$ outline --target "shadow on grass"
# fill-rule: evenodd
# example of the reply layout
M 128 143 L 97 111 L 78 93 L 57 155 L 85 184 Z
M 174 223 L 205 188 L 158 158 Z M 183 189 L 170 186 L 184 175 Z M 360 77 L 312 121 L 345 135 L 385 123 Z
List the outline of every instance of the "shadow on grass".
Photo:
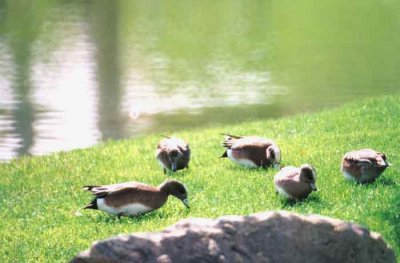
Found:
M 99 223 L 116 224 L 127 223 L 128 221 L 133 222 L 131 221 L 139 223 L 143 221 L 155 220 L 156 219 L 164 218 L 164 214 L 163 213 L 158 211 L 154 211 L 146 214 L 135 216 L 123 216 L 119 217 L 115 215 L 108 214 L 103 212 L 99 212 L 99 214 L 95 216 L 93 221 Z
M 396 186 L 397 184 L 393 179 L 385 177 L 381 177 L 370 183 L 360 183 L 356 181 L 349 180 L 345 180 L 345 183 L 350 186 L 355 186 L 367 188 L 376 188 L 382 185 L 382 186 L 393 187 L 391 186 Z
M 269 167 L 248 167 L 235 164 L 232 163 L 232 164 L 227 167 L 227 169 L 237 172 L 237 171 L 251 173 L 258 173 L 262 172 L 266 174 L 267 173 L 271 172 L 274 174 L 275 174 L 279 172 L 279 170 Z
M 173 179 L 175 177 L 181 177 L 185 176 L 189 173 L 191 168 L 189 167 L 190 168 L 186 168 L 179 170 L 178 170 L 174 172 L 172 170 L 168 170 L 168 168 L 165 174 L 166 179 Z M 161 168 L 161 173 L 163 173 L 163 171 Z
M 299 206 L 306 204 L 320 204 L 321 202 L 321 200 L 319 196 L 317 195 L 312 195 L 304 199 L 298 201 L 294 200 L 286 199 L 281 198 L 282 209 L 283 208 L 285 208 Z
M 379 185 L 390 186 L 396 186 L 397 184 L 393 179 L 389 178 L 381 177 L 383 178 L 378 179 L 377 182 Z
M 399 254 L 400 252 L 400 201 L 400 191 L 396 191 L 396 192 L 388 201 L 390 205 L 388 209 L 378 211 L 376 212 L 378 216 L 383 220 L 381 221 L 385 221 L 389 223 L 389 225 L 393 226 L 393 230 L 392 235 L 393 235 L 395 244 L 393 244 L 393 247 L 397 247 L 398 248 L 398 252 Z M 396 255 L 399 257 L 400 255 Z

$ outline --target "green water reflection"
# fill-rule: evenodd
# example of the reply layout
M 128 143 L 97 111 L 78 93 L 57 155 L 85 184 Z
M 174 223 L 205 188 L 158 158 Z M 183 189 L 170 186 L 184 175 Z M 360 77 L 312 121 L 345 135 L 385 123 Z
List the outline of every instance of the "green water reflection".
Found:
M 78 1 L 44 0 L 0 0 L 0 159 L 7 159 L 25 154 L 37 154 L 89 146 L 101 140 L 125 138 L 149 132 L 168 132 L 189 127 L 200 127 L 274 117 L 333 106 L 364 97 L 397 93 L 400 79 L 400 2 L 391 0 L 337 1 L 286 1 L 152 1 L 108 0 Z

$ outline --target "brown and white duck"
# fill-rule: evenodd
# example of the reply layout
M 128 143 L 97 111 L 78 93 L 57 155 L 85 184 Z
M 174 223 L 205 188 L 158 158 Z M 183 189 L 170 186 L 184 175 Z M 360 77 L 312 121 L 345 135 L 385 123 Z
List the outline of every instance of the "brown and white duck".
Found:
M 341 170 L 343 174 L 346 179 L 354 180 L 358 182 L 363 184 L 372 182 L 382 174 L 386 168 L 390 165 L 386 159 L 386 155 L 380 152 L 378 152 L 372 149 L 362 149 L 360 150 L 352 151 L 345 154 L 342 160 L 341 166 Z
M 253 136 L 236 136 L 234 135 L 222 134 L 225 135 L 225 139 L 222 145 L 227 148 L 226 150 L 220 158 L 228 158 L 232 161 L 246 167 L 270 167 L 279 168 L 280 163 L 281 159 L 281 153 L 279 148 L 272 140 L 261 137 Z
M 189 167 L 190 156 L 191 152 L 188 144 L 183 140 L 179 138 L 165 136 L 165 138 L 161 140 L 157 146 L 156 153 L 156 157 L 158 161 L 162 167 L 165 175 L 168 169 L 169 170 L 174 172 Z
M 316 171 L 311 165 L 307 164 L 303 164 L 300 168 L 291 166 L 284 167 L 275 175 L 274 180 L 275 188 L 278 193 L 283 196 L 289 199 L 296 200 L 304 199 L 313 191 L 317 191 L 316 183 L 317 177 Z
M 95 186 L 92 185 L 84 186 L 84 190 L 90 191 L 95 197 L 91 203 L 84 207 L 84 209 L 91 209 L 100 210 L 114 215 L 123 216 L 123 215 L 134 216 L 150 212 L 159 208 L 165 204 L 169 195 L 174 196 L 182 201 L 185 206 L 189 208 L 188 195 L 186 188 L 183 184 L 175 180 L 166 180 L 157 187 L 138 182 L 129 182 L 111 185 Z

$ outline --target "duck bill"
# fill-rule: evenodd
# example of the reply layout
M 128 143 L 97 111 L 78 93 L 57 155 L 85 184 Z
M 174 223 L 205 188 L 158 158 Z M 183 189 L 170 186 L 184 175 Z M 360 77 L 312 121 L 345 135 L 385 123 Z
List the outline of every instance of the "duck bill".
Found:
M 173 162 L 172 164 L 171 162 L 171 170 L 174 172 L 176 172 L 177 168 L 177 164 Z
M 316 187 L 315 183 L 311 183 L 310 185 L 313 191 L 317 191 L 317 187 Z
M 186 208 L 190 208 L 189 204 L 189 200 L 186 198 L 187 199 L 183 199 L 182 201 Z

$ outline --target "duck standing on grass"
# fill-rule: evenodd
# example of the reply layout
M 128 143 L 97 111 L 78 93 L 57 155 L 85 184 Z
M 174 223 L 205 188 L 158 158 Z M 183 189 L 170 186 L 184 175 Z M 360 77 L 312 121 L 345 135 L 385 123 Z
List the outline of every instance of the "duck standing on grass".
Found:
M 287 166 L 283 168 L 275 175 L 274 180 L 275 188 L 278 193 L 283 196 L 289 199 L 294 200 L 300 200 L 305 198 L 313 191 L 317 191 L 316 183 L 317 177 L 315 169 L 309 164 L 304 164 L 299 168 L 291 166 Z
M 189 167 L 190 156 L 191 152 L 188 144 L 184 140 L 177 138 L 165 136 L 165 138 L 161 140 L 157 146 L 156 153 L 156 157 L 158 161 L 162 167 L 165 175 L 168 169 L 169 170 L 174 172 Z
M 376 180 L 384 171 L 390 165 L 386 159 L 386 155 L 371 149 L 361 149 L 363 150 L 352 151 L 345 154 L 342 160 L 341 166 L 341 170 L 345 178 L 350 180 L 354 180 L 358 182 L 363 184 L 372 182 Z
M 186 207 L 189 208 L 188 195 L 186 188 L 183 184 L 175 180 L 166 180 L 157 187 L 137 182 L 130 182 L 110 185 L 98 186 L 84 186 L 83 189 L 89 191 L 96 197 L 91 203 L 84 207 L 84 209 L 91 209 L 100 210 L 115 215 L 119 217 L 125 215 L 130 216 L 134 216 L 150 212 L 159 208 L 165 204 L 170 194 L 181 200 Z
M 225 135 L 225 139 L 222 145 L 227 148 L 227 149 L 220 158 L 228 158 L 232 161 L 246 167 L 270 167 L 279 168 L 280 163 L 281 159 L 281 153 L 279 148 L 272 140 L 261 137 L 251 136 L 238 136 L 226 134 L 221 135 Z

